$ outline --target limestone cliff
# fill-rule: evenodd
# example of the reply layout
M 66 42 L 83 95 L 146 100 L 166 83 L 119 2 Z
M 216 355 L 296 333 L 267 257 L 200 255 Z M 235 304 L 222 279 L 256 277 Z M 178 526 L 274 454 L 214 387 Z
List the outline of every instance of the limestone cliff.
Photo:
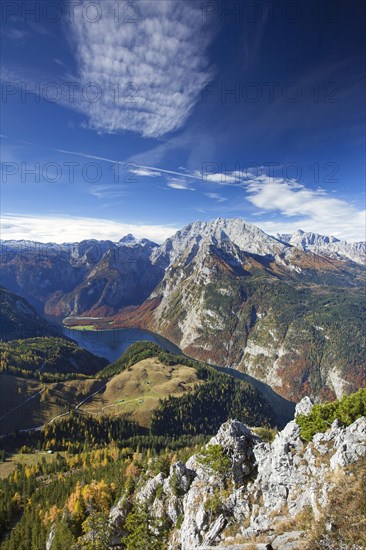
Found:
M 357 544 L 349 546 L 339 538 L 331 519 L 326 520 L 333 493 L 342 483 L 346 486 L 357 482 L 352 467 L 361 468 L 366 454 L 366 417 L 361 417 L 348 427 L 342 427 L 336 419 L 326 433 L 317 433 L 308 444 L 302 439 L 299 425 L 293 420 L 271 442 L 264 442 L 248 427 L 236 420 L 226 422 L 200 453 L 194 455 L 184 464 L 179 462 L 172 465 L 168 477 L 161 473 L 139 483 L 133 501 L 147 504 L 151 518 L 163 518 L 170 531 L 168 546 L 169 550 L 208 550 L 212 548 L 295 550 L 303 548 L 343 549 L 356 550 L 364 547 Z M 110 520 L 115 532 L 115 548 L 123 548 L 120 543 L 126 514 L 132 499 L 125 495 L 111 512 Z M 297 405 L 296 414 L 307 414 L 313 406 L 308 397 Z M 317 546 L 309 546 L 311 537 L 318 527 Z M 366 536 L 366 529 L 363 523 L 363 531 Z M 358 523 L 354 528 L 361 529 Z

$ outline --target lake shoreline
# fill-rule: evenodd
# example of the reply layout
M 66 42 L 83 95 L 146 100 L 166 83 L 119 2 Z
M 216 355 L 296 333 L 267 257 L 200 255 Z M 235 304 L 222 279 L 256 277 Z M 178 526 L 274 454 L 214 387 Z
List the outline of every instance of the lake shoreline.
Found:
M 79 346 L 96 355 L 104 358 L 111 362 L 113 362 L 121 356 L 131 344 L 140 341 L 150 341 L 156 343 L 169 352 L 180 355 L 183 354 L 182 350 L 171 341 L 160 335 L 150 331 L 134 327 L 126 328 L 111 327 L 98 329 L 91 326 L 86 327 L 83 325 L 70 326 L 63 324 L 62 328 L 64 336 L 71 339 L 76 342 Z

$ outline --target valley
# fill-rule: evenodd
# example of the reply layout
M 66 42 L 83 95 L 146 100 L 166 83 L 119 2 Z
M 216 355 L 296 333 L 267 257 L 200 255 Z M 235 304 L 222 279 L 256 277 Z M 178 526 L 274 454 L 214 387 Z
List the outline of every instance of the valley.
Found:
M 342 476 L 360 475 L 365 454 L 364 433 L 366 370 L 364 358 L 365 274 L 362 264 L 363 243 L 351 246 L 310 234 L 275 238 L 242 221 L 218 219 L 211 223 L 193 222 L 161 246 L 129 236 L 118 243 L 90 241 L 59 247 L 60 265 L 52 265 L 53 246 L 40 251 L 29 243 L 22 243 L 28 254 L 18 254 L 16 243 L 5 243 L 7 255 L 2 257 L 2 305 L 0 353 L 0 507 L 1 549 L 10 550 L 88 548 L 91 539 L 101 548 L 154 549 L 188 549 L 201 547 L 208 550 L 228 540 L 246 550 L 251 543 L 277 545 L 297 533 L 291 548 L 312 550 L 312 540 L 325 531 L 324 520 L 334 513 L 326 506 L 345 488 Z M 339 526 L 339 536 L 358 545 L 360 538 Z M 341 440 L 347 441 L 348 451 L 343 455 Z M 319 497 L 311 497 L 315 482 Z M 332 474 L 336 463 L 343 473 Z M 358 531 L 362 522 L 355 511 Z M 360 495 L 361 484 L 353 489 Z
M 0 400 L 2 404 L 0 419 L 0 437 L 15 431 L 27 432 L 45 427 L 59 418 L 67 417 L 73 412 L 83 415 L 95 417 L 114 416 L 127 416 L 143 428 L 150 428 L 154 413 L 162 408 L 161 403 L 168 398 L 188 396 L 198 403 L 201 398 L 197 392 L 198 387 L 207 383 L 210 378 L 220 386 L 229 377 L 233 382 L 226 397 L 227 403 L 222 402 L 223 411 L 229 404 L 230 394 L 240 388 L 244 392 L 248 390 L 248 399 L 255 397 L 267 408 L 266 414 L 268 422 L 283 425 L 293 413 L 293 405 L 262 385 L 243 376 L 243 382 L 233 383 L 237 373 L 222 372 L 207 365 L 196 362 L 182 355 L 173 355 L 151 342 L 139 342 L 130 346 L 117 361 L 106 366 L 106 361 L 95 358 L 99 363 L 99 370 L 93 373 L 67 372 L 57 370 L 53 362 L 51 373 L 46 369 L 42 373 L 19 368 L 13 372 L 7 364 L 0 374 Z M 13 362 L 11 354 L 7 359 L 8 364 Z M 25 347 L 28 341 L 21 341 L 21 346 Z M 23 352 L 22 361 L 26 362 L 26 356 Z M 34 346 L 37 338 L 29 343 Z M 12 345 L 19 346 L 16 340 Z M 51 345 L 52 341 L 45 344 Z
M 182 229 L 160 246 L 145 239 L 137 240 L 130 235 L 116 243 L 92 240 L 57 247 L 57 263 L 53 245 L 39 249 L 32 243 L 2 242 L 4 251 L 1 262 L 3 284 L 31 302 L 41 315 L 51 316 L 67 325 L 66 334 L 97 355 L 113 360 L 127 348 L 112 341 L 121 334 L 123 340 L 147 339 L 159 342 L 173 351 L 181 350 L 187 355 L 214 365 L 236 369 L 262 381 L 289 400 L 299 400 L 306 394 L 321 400 L 339 397 L 346 391 L 353 391 L 366 384 L 364 327 L 365 319 L 365 242 L 347 244 L 334 238 L 299 231 L 293 235 L 270 236 L 244 220 L 219 218 L 211 222 L 195 222 Z

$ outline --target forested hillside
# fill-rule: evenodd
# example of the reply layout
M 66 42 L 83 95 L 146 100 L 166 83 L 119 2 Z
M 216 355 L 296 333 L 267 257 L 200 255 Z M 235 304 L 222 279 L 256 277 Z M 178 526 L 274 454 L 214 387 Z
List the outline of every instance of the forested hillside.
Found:
M 25 338 L 29 338 L 37 336 L 56 336 L 60 331 L 55 325 L 51 325 L 37 313 L 35 309 L 22 297 L 0 286 L 0 340 L 4 341 Z
M 223 420 L 234 414 L 252 424 L 269 426 L 275 424 L 275 415 L 270 405 L 259 392 L 248 384 L 216 371 L 211 367 L 185 357 L 166 353 L 155 344 L 145 342 L 135 344 L 114 364 L 99 372 L 100 384 L 149 359 L 157 359 L 167 366 L 182 365 L 196 374 L 202 385 L 180 397 L 161 400 L 154 414 L 151 429 L 143 428 L 126 416 L 103 416 L 96 418 L 78 409 L 36 431 L 18 432 L 0 439 L 1 456 L 5 467 L 16 451 L 25 457 L 36 455 L 39 461 L 28 465 L 14 465 L 13 473 L 0 484 L 0 525 L 3 533 L 15 525 L 10 537 L 1 543 L 4 550 L 22 549 L 38 550 L 44 547 L 51 528 L 54 536 L 52 548 L 63 550 L 77 541 L 77 548 L 89 548 L 89 537 L 97 525 L 96 539 L 97 548 L 109 548 L 112 535 L 108 526 L 107 516 L 110 508 L 123 491 L 131 494 L 147 467 L 168 472 L 171 463 L 179 457 L 186 459 L 198 443 L 204 443 L 205 434 L 213 434 Z M 135 523 L 141 524 L 140 510 L 132 507 L 127 539 L 132 543 L 136 535 Z M 54 459 L 46 461 L 42 453 L 54 452 Z M 156 544 L 161 545 L 164 537 L 158 536 Z
M 0 372 L 6 374 L 10 374 L 32 378 L 36 378 L 42 381 L 62 379 L 67 375 L 74 376 L 79 374 L 86 375 L 95 375 L 107 364 L 107 360 L 98 357 L 81 348 L 75 342 L 62 338 L 29 338 L 21 340 L 14 340 L 7 342 L 0 342 L 1 368 Z
M 109 425 L 111 415 L 118 424 L 118 418 L 128 416 L 143 428 L 150 428 L 153 435 L 179 436 L 186 434 L 212 434 L 224 420 L 234 415 L 252 425 L 283 425 L 287 415 L 278 415 L 268 398 L 249 383 L 235 378 L 228 373 L 219 372 L 215 368 L 182 355 L 169 354 L 156 344 L 149 342 L 138 342 L 130 346 L 118 361 L 100 370 L 96 375 L 53 371 L 53 355 L 49 358 L 48 371 L 42 372 L 34 369 L 33 359 L 41 357 L 41 351 L 32 351 L 32 345 L 41 350 L 54 350 L 55 341 L 30 340 L 27 348 L 27 339 L 17 349 L 17 343 L 5 344 L 13 355 L 5 353 L 4 370 L 0 375 L 2 383 L 0 390 L 7 406 L 1 424 L 3 434 L 11 432 L 14 428 L 32 428 L 44 424 L 47 432 L 65 424 L 64 433 L 74 433 L 72 426 L 76 421 L 64 418 L 48 427 L 47 422 L 60 415 L 66 417 L 73 411 L 81 415 L 79 436 L 84 440 L 94 436 L 100 443 L 104 437 L 110 442 L 109 428 L 104 436 L 98 436 L 100 423 Z M 66 348 L 77 354 L 79 349 L 73 344 L 66 342 Z M 57 360 L 67 364 L 66 358 L 56 356 Z M 10 367 L 10 357 L 16 366 Z M 35 437 L 42 437 L 43 429 Z M 30 359 L 27 365 L 27 352 Z M 22 438 L 27 442 L 25 434 Z M 24 356 L 22 350 L 25 345 Z

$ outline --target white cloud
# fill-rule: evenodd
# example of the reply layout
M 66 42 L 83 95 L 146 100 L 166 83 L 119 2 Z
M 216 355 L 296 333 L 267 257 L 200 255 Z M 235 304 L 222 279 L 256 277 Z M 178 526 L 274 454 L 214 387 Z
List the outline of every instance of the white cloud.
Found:
M 227 200 L 227 198 L 220 194 L 216 193 L 205 193 L 207 197 L 208 197 L 216 201 L 217 202 L 223 202 Z
M 365 225 L 366 219 L 366 211 L 360 209 L 346 201 L 329 195 L 326 190 L 308 188 L 294 180 L 286 180 L 282 178 L 270 178 L 266 176 L 259 176 L 243 183 L 247 192 L 246 199 L 254 205 L 263 211 L 277 213 L 277 219 L 257 223 L 261 228 L 270 233 L 281 232 L 292 232 L 300 228 L 304 230 L 329 235 L 331 234 L 339 238 L 351 241 L 364 240 L 366 231 Z M 278 219 L 278 213 L 289 220 L 282 220 Z
M 45 243 L 52 242 L 59 243 L 80 241 L 84 239 L 93 239 L 118 241 L 123 236 L 129 233 L 133 234 L 138 238 L 148 238 L 156 242 L 161 243 L 177 231 L 176 227 L 164 225 L 138 224 L 124 223 L 105 219 L 64 216 L 44 216 L 40 217 L 11 214 L 3 214 L 1 220 L 1 238 L 5 240 L 31 240 Z
M 127 186 L 117 185 L 112 185 L 108 184 L 106 185 L 94 185 L 89 188 L 89 192 L 94 196 L 98 198 L 119 198 L 127 196 L 131 193 L 127 188 Z
M 233 172 L 231 173 L 213 173 L 201 174 L 201 177 L 203 181 L 220 184 L 225 185 L 236 183 L 240 181 L 237 175 Z
M 225 173 L 210 173 L 206 174 L 196 171 L 195 176 L 201 175 L 202 181 L 208 181 L 213 184 L 235 186 L 243 190 L 244 194 L 239 202 L 236 200 L 235 204 L 231 201 L 223 214 L 230 212 L 241 212 L 248 209 L 247 201 L 259 210 L 249 213 L 257 218 L 252 222 L 270 234 L 281 233 L 291 233 L 299 229 L 326 235 L 333 235 L 341 240 L 356 241 L 365 240 L 366 234 L 366 211 L 343 199 L 336 198 L 331 190 L 309 188 L 294 179 L 286 179 L 278 177 L 270 177 L 264 174 L 260 175 L 255 175 L 249 172 L 229 171 Z M 219 194 L 215 197 L 216 193 L 206 193 L 207 197 L 218 200 Z
M 134 22 L 123 21 L 123 16 L 126 12 L 126 1 L 116 0 L 112 11 L 108 2 L 93 2 L 101 14 L 98 18 L 89 12 L 89 18 L 96 18 L 95 22 L 87 21 L 85 6 L 88 0 L 84 0 L 74 8 L 75 16 L 71 26 L 78 66 L 80 82 L 83 86 L 94 82 L 103 93 L 100 100 L 93 102 L 80 100 L 78 108 L 88 116 L 90 127 L 98 131 L 111 133 L 123 130 L 135 131 L 145 137 L 158 137 L 181 127 L 189 116 L 203 86 L 211 77 L 205 53 L 213 34 L 205 27 L 199 6 L 185 0 L 136 0 L 131 4 L 136 14 Z M 114 16 L 119 8 L 119 17 Z
M 191 172 L 181 167 L 182 172 L 147 166 L 139 166 L 139 170 L 158 171 L 161 176 L 167 178 L 169 188 L 180 190 L 189 188 L 186 183 L 187 178 L 206 183 L 228 186 L 240 188 L 245 192 L 243 198 L 257 208 L 258 212 L 251 212 L 252 216 L 268 216 L 262 223 L 259 219 L 252 222 L 269 233 L 288 233 L 301 229 L 327 235 L 333 235 L 341 239 L 352 241 L 365 240 L 365 211 L 342 199 L 337 198 L 325 189 L 314 189 L 308 188 L 294 179 L 288 180 L 283 178 L 252 174 L 248 171 L 244 172 L 237 171 L 219 172 L 205 175 L 199 171 Z M 244 210 L 248 206 L 244 201 L 241 207 L 238 203 L 225 207 L 225 212 Z M 103 160 L 112 163 L 118 162 L 113 160 L 75 152 L 59 150 L 61 152 Z M 210 198 L 219 202 L 223 202 L 224 196 L 218 193 L 204 193 Z
M 136 175 L 138 176 L 147 177 L 154 177 L 161 176 L 161 173 L 152 169 L 148 168 L 150 169 L 139 167 L 138 167 L 136 171 Z
M 189 186 L 189 182 L 188 184 L 184 179 L 176 178 L 170 178 L 167 184 L 167 186 L 173 189 L 180 190 L 184 190 L 195 191 L 195 189 Z

